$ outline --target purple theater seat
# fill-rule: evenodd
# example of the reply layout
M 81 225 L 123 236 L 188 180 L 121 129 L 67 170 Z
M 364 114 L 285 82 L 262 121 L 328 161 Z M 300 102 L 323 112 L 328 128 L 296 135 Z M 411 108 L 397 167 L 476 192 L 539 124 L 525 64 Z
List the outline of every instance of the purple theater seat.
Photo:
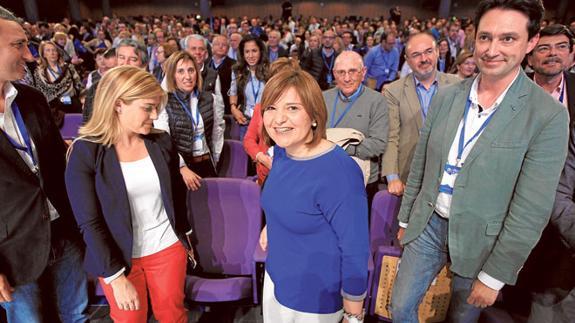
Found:
M 262 216 L 259 202 L 260 194 L 260 187 L 255 183 L 246 179 L 224 178 L 207 178 L 202 181 L 202 185 L 198 191 L 188 191 L 188 217 L 194 229 L 194 247 L 198 262 L 207 278 L 196 276 L 188 276 L 186 283 L 186 298 L 192 301 L 201 302 L 217 302 L 234 301 L 246 298 L 252 298 L 255 304 L 258 297 L 253 298 L 256 294 L 251 292 L 255 289 L 255 269 L 254 254 L 262 225 Z M 222 278 L 215 279 L 214 275 Z
M 390 252 L 394 255 L 400 256 L 401 251 L 393 248 L 384 248 L 398 245 L 396 238 L 398 227 L 398 222 L 397 217 L 402 199 L 387 192 L 387 190 L 380 190 L 374 197 L 371 210 L 370 233 L 370 245 L 372 258 L 368 266 L 370 270 L 368 282 L 369 284 L 368 294 L 366 307 L 370 315 L 374 315 L 375 307 L 375 298 L 377 295 L 377 288 L 379 284 L 379 278 L 381 267 L 382 252 Z
M 224 140 L 223 149 L 220 158 L 220 168 L 218 173 L 219 177 L 236 178 L 241 178 L 243 179 L 247 177 L 248 156 L 244 149 L 242 142 L 235 140 Z
M 233 117 L 233 115 L 229 114 L 231 115 L 224 115 L 225 126 L 224 139 L 240 140 L 240 127 Z
M 61 134 L 64 140 L 71 140 L 77 137 L 79 128 L 82 124 L 82 114 L 78 113 L 74 113 L 70 114 L 65 114 L 63 125 L 60 131 Z

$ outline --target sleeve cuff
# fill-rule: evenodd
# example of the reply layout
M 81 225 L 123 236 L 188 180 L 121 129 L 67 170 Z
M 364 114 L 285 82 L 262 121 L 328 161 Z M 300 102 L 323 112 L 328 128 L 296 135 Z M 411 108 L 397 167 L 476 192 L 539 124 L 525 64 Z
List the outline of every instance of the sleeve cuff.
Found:
M 178 154 L 179 158 L 179 167 L 181 168 L 185 166 L 186 166 L 186 164 L 183 158 L 180 154 Z
M 124 266 L 123 268 L 118 271 L 118 272 L 113 275 L 109 277 L 103 278 L 104 282 L 109 285 L 109 284 L 120 276 L 124 273 L 126 268 Z
M 366 297 L 367 291 L 360 295 L 353 295 L 346 293 L 342 288 L 341 293 L 342 297 L 347 300 L 352 301 L 361 301 L 365 299 Z
M 483 271 L 481 271 L 478 276 L 478 280 L 479 280 L 488 287 L 494 290 L 500 291 L 504 286 L 506 284 L 492 277 Z
M 408 223 L 402 222 L 400 220 L 399 225 L 400 227 L 405 229 L 406 228 L 408 227 Z
M 399 178 L 398 174 L 388 174 L 390 175 L 386 175 L 386 178 L 388 183 L 394 180 L 398 180 Z

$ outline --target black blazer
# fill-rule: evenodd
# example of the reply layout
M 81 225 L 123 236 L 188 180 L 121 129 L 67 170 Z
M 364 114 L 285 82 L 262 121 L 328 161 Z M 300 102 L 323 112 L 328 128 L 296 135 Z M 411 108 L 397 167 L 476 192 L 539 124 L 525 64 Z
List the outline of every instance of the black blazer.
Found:
M 229 98 L 228 92 L 230 88 L 231 83 L 231 79 L 232 67 L 236 62 L 236 61 L 226 56 L 221 64 L 217 70 L 219 76 L 221 88 L 221 93 L 223 98 L 225 109 L 225 114 L 231 114 Z
M 278 58 L 287 57 L 289 57 L 289 51 L 283 47 L 278 45 Z M 271 51 L 270 47 L 268 45 L 267 50 L 268 59 Z
M 83 140 L 79 140 L 74 143 L 66 171 L 66 185 L 75 217 L 82 232 L 87 246 L 84 264 L 88 272 L 99 277 L 108 277 L 118 272 L 122 267 L 126 267 L 126 276 L 129 272 L 131 266 L 133 237 L 130 207 L 125 184 L 119 162 L 114 147 L 109 147 Z M 179 172 L 179 158 L 168 133 L 156 131 L 143 137 L 145 144 L 159 177 L 162 194 L 162 200 L 171 225 L 179 239 L 189 249 L 185 233 L 191 229 L 187 219 L 186 206 L 186 188 Z
M 6 276 L 13 287 L 35 281 L 45 269 L 48 261 L 52 234 L 62 236 L 75 237 L 79 234 L 73 218 L 64 183 L 65 158 L 66 146 L 52 119 L 49 107 L 44 96 L 37 90 L 25 85 L 13 84 L 18 92 L 15 101 L 18 106 L 30 137 L 36 148 L 40 172 L 39 177 L 34 174 L 10 143 L 4 132 L 0 132 L 0 272 Z M 46 198 L 48 198 L 59 214 L 60 218 L 51 224 Z

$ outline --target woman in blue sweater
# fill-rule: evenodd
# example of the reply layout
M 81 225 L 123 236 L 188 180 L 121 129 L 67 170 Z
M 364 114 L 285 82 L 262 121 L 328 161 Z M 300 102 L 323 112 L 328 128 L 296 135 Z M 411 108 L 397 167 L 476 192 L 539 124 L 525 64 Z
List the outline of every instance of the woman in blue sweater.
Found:
M 266 276 L 264 284 L 263 311 L 265 322 L 339 322 L 344 315 L 350 322 L 363 322 L 362 304 L 367 290 L 367 268 L 369 252 L 366 196 L 361 170 L 345 151 L 327 140 L 325 132 L 327 114 L 321 91 L 313 77 L 306 72 L 298 70 L 284 70 L 273 76 L 266 85 L 262 99 L 263 137 L 270 146 L 275 145 L 273 165 L 262 194 L 262 205 L 266 213 L 269 254 L 266 263 Z

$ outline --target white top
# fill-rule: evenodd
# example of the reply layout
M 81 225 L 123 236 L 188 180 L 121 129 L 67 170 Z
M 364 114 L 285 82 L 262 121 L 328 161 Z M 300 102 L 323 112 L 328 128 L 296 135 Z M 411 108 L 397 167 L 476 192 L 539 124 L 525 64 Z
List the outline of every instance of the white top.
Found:
M 0 129 L 8 136 L 22 147 L 26 147 L 26 144 L 18 127 L 11 106 L 18 93 L 17 89 L 9 82 L 6 82 L 4 87 L 5 99 L 5 112 L 0 114 Z M 26 151 L 15 149 L 29 168 L 35 173 L 37 173 L 39 169 L 39 165 L 35 167 L 31 157 Z M 46 199 L 48 205 L 51 221 L 52 221 L 60 217 L 57 211 L 48 199 Z M 34 142 L 30 137 L 31 148 L 32 146 L 32 152 L 36 161 L 39 160 Z
M 157 172 L 150 157 L 148 155 L 146 158 L 132 162 L 120 162 L 121 167 L 129 201 L 132 221 L 133 237 L 132 258 L 138 258 L 150 255 L 158 252 L 176 243 L 179 240 L 170 224 L 162 199 L 160 183 Z

